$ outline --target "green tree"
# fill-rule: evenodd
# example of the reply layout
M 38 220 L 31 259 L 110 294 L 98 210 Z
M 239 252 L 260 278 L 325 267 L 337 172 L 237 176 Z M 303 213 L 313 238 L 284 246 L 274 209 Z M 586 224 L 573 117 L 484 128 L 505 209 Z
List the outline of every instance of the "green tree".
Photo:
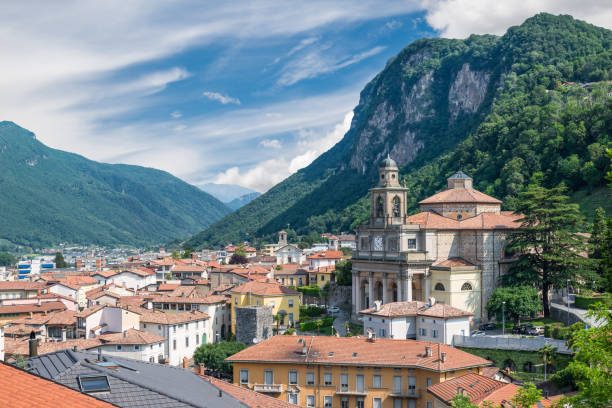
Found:
M 612 406 L 612 314 L 610 310 L 612 305 L 608 300 L 608 304 L 600 303 L 596 304 L 588 313 L 589 317 L 598 321 L 600 326 L 585 328 L 573 331 L 569 342 L 574 352 L 573 360 L 564 371 L 570 373 L 578 388 L 577 395 L 564 399 L 560 403 L 569 403 L 573 408 L 606 407 Z
M 544 364 L 544 368 L 545 378 L 548 371 L 550 371 L 550 366 L 552 363 L 557 350 L 556 347 L 546 344 L 537 351 L 539 355 Z
M 314 322 L 317 329 L 317 334 L 320 334 L 320 328 L 322 327 L 323 323 L 323 321 L 319 319 Z
M 335 268 L 335 280 L 338 285 L 347 286 L 352 286 L 352 264 L 350 260 L 340 261 L 340 262 L 336 263 Z
M 456 408 L 478 408 L 478 405 L 474 404 L 471 402 L 471 398 L 467 395 L 461 394 L 456 394 L 451 401 L 451 407 Z
M 181 258 L 181 254 L 177 250 L 173 250 L 171 254 L 172 259 L 179 259 Z
M 534 383 L 526 382 L 517 392 L 511 400 L 511 401 L 515 408 L 532 408 L 535 403 L 539 402 L 542 398 L 542 394 L 541 390 L 537 389 Z
M 541 309 L 541 302 L 538 292 L 534 287 L 528 286 L 520 286 L 516 287 L 500 287 L 494 290 L 490 297 L 486 307 L 489 317 L 495 315 L 498 321 L 502 321 L 502 309 L 508 320 L 514 320 L 516 324 L 520 324 L 520 319 L 524 317 L 534 317 Z
M 216 370 L 228 375 L 232 375 L 232 364 L 224 360 L 247 347 L 244 343 L 228 341 L 222 341 L 214 344 L 203 344 L 196 349 L 193 356 L 195 363 L 204 364 L 208 369 Z
M 612 292 L 612 218 L 608 217 L 606 221 L 606 230 L 604 235 L 604 239 L 602 245 L 601 254 L 601 258 L 599 266 L 605 283 L 607 287 L 606 289 L 608 292 Z
M 5 252 L 1 252 L 0 255 L 0 266 L 13 266 L 17 262 L 15 258 L 11 253 Z
M 591 282 L 596 279 L 593 261 L 581 255 L 588 249 L 584 237 L 575 233 L 582 225 L 582 217 L 576 204 L 568 204 L 567 189 L 562 185 L 548 189 L 536 184 L 531 184 L 526 191 L 520 193 L 515 213 L 522 215 L 520 228 L 509 235 L 508 244 L 509 250 L 518 254 L 518 260 L 511 265 L 510 272 L 505 278 L 507 283 L 518 285 L 532 284 L 539 288 L 542 294 L 542 304 L 545 317 L 550 317 L 549 292 L 552 286 L 559 288 L 564 287 L 569 278 L 575 285 L 579 282 Z
M 56 268 L 66 268 L 69 266 L 68 265 L 65 261 L 62 253 L 60 252 L 56 252 L 55 257 L 55 264 Z
M 192 253 L 196 252 L 194 251 L 196 250 L 192 247 L 189 247 L 189 246 L 184 249 L 182 257 L 185 258 L 191 258 Z

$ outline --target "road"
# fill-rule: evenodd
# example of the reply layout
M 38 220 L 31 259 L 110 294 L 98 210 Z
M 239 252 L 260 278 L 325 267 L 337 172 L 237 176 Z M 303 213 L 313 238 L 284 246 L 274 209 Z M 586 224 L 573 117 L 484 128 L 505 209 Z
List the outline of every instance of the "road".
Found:
M 341 337 L 345 337 L 346 335 L 346 329 L 345 324 L 349 319 L 349 317 L 347 313 L 341 310 L 341 311 L 333 314 L 336 318 L 333 323 L 333 326 L 335 330 L 339 333 Z

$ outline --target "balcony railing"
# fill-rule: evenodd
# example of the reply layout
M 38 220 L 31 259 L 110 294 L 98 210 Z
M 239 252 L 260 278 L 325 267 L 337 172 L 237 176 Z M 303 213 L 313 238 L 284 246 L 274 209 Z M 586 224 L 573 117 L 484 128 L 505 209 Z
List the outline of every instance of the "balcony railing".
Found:
M 283 388 L 283 384 L 254 384 L 254 391 L 262 393 L 282 393 Z
M 403 390 L 395 390 L 391 393 L 389 395 L 390 397 L 399 398 L 411 398 L 416 399 L 420 398 L 420 397 L 423 392 L 423 390 L 417 389 L 405 389 Z
M 359 390 L 355 387 L 343 386 L 341 385 L 340 387 L 336 387 L 336 391 L 335 394 L 341 396 L 365 396 L 368 394 L 368 390 L 370 389 L 375 390 L 379 390 L 382 388 L 365 388 L 361 390 Z

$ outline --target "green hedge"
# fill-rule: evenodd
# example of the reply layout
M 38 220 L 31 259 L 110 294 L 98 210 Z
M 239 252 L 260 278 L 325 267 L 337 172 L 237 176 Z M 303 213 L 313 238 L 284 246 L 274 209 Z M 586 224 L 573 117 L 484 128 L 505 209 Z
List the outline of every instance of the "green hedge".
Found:
M 574 307 L 581 309 L 588 309 L 596 303 L 600 302 L 604 302 L 610 299 L 610 294 L 603 294 L 600 296 L 595 297 L 591 296 L 587 296 L 575 295 L 575 302 Z
M 326 311 L 325 307 L 313 306 L 301 306 L 300 309 L 300 318 L 308 318 L 317 317 L 325 313 Z
M 305 322 L 300 323 L 300 331 L 308 331 L 312 332 L 317 330 L 317 322 L 321 322 L 321 327 L 327 327 L 332 326 L 334 319 L 333 317 L 326 317 L 326 318 Z
M 321 288 L 315 285 L 310 285 L 312 286 L 303 286 L 298 288 L 297 290 L 305 295 L 310 296 L 316 297 L 320 297 L 321 289 Z

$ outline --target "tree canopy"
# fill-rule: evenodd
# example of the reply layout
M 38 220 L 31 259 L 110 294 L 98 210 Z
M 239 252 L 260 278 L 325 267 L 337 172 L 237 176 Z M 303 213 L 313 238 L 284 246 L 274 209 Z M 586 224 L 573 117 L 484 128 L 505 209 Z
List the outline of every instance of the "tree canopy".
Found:
M 203 364 L 209 369 L 216 370 L 228 375 L 232 375 L 232 364 L 224 360 L 226 358 L 246 348 L 246 344 L 238 342 L 222 341 L 214 344 L 206 344 L 202 345 L 195 350 L 193 358 L 196 363 Z
M 62 253 L 60 252 L 56 252 L 55 259 L 55 264 L 56 268 L 64 268 L 68 267 L 68 265 L 65 261 Z
M 520 318 L 533 317 L 541 310 L 541 302 L 538 292 L 534 287 L 528 286 L 519 286 L 517 287 L 499 287 L 492 292 L 486 307 L 489 317 L 495 315 L 498 321 L 502 321 L 502 310 L 508 320 L 512 320 L 520 324 Z
M 14 256 L 10 253 L 6 252 L 0 252 L 0 266 L 11 266 L 15 264 L 16 260 Z

